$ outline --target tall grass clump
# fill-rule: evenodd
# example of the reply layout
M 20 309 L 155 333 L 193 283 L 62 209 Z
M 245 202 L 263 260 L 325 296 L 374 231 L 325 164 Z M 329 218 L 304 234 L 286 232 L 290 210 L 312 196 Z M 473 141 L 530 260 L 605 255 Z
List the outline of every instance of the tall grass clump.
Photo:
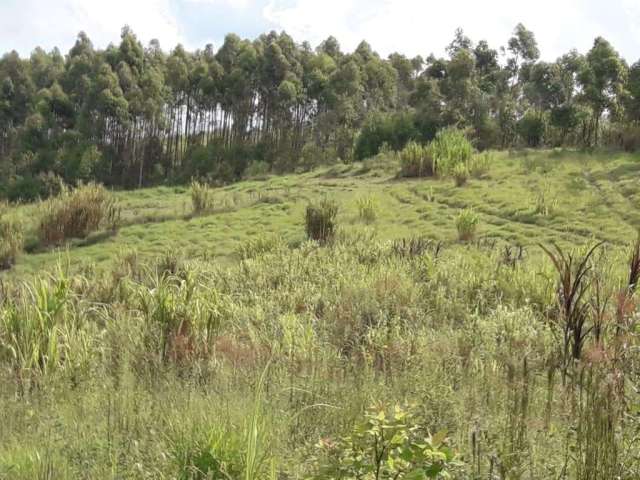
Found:
M 473 147 L 462 131 L 454 128 L 446 128 L 438 132 L 435 138 L 430 145 L 429 149 L 432 156 L 434 164 L 437 165 L 438 174 L 442 174 L 446 175 L 451 174 L 457 165 L 462 165 L 467 166 L 473 154 Z
M 0 271 L 10 269 L 15 263 L 17 258 L 23 249 L 24 243 L 23 231 L 19 223 L 13 220 L 0 218 Z
M 479 217 L 472 208 L 466 208 L 459 213 L 456 219 L 456 226 L 459 240 L 464 241 L 470 241 L 475 237 L 477 226 L 479 222 Z
M 455 185 L 458 187 L 464 186 L 467 182 L 469 177 L 469 170 L 465 164 L 459 163 L 454 166 L 452 170 L 452 175 L 454 179 Z
M 544 216 L 552 216 L 557 209 L 559 203 L 557 197 L 555 197 L 548 186 L 544 186 L 536 192 L 534 203 L 534 212 L 539 215 Z
M 211 211 L 214 207 L 215 203 L 213 189 L 208 185 L 194 180 L 191 184 L 191 199 L 194 213 L 199 214 Z
M 66 189 L 58 196 L 48 200 L 42 204 L 43 212 L 39 227 L 39 237 L 41 242 L 44 246 L 59 244 L 70 238 L 84 238 L 103 227 L 115 230 L 119 225 L 121 210 L 112 194 L 101 185 L 91 183 L 72 190 Z
M 358 217 L 362 222 L 369 224 L 375 222 L 377 215 L 377 204 L 375 200 L 372 196 L 367 196 L 365 197 L 360 197 L 357 199 Z
M 28 386 L 29 381 L 54 371 L 59 368 L 77 366 L 86 361 L 88 352 L 87 330 L 82 328 L 79 322 L 82 318 L 76 313 L 68 278 L 61 272 L 58 277 L 50 281 L 41 280 L 27 287 L 17 296 L 4 304 L 0 310 L 0 361 L 8 364 L 22 387 Z
M 335 236 L 336 230 L 336 219 L 338 211 L 338 206 L 336 202 L 326 198 L 318 203 L 308 205 L 306 209 L 305 218 L 305 222 L 306 232 L 309 239 L 318 241 L 324 243 L 330 240 Z
M 415 142 L 409 142 L 400 153 L 400 157 L 401 167 L 400 176 L 405 177 L 419 177 L 432 176 L 436 174 L 436 166 L 428 146 L 423 146 Z
M 468 169 L 471 176 L 475 178 L 481 178 L 489 172 L 491 165 L 495 161 L 494 154 L 486 150 L 485 152 L 473 154 L 469 160 L 468 165 Z

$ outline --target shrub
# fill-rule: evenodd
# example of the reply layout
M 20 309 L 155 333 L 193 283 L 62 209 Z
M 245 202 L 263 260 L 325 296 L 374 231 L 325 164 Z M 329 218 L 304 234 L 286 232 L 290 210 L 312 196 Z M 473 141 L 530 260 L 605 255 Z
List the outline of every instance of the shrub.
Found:
M 263 178 L 267 176 L 270 171 L 270 167 L 268 163 L 264 161 L 252 161 L 248 166 L 244 173 L 246 178 Z
M 538 147 L 542 142 L 546 127 L 544 118 L 542 115 L 532 111 L 528 111 L 519 121 L 517 125 L 517 131 L 520 136 L 526 143 L 530 147 Z
M 458 232 L 458 236 L 461 241 L 467 241 L 472 240 L 475 236 L 477 226 L 479 222 L 479 218 L 472 208 L 466 208 L 460 212 L 456 219 L 456 227 Z
M 366 223 L 372 223 L 376 221 L 377 215 L 377 205 L 374 198 L 371 195 L 366 197 L 361 197 L 357 199 L 358 216 L 360 220 Z
M 65 189 L 60 195 L 42 203 L 43 214 L 39 226 L 39 237 L 42 244 L 47 245 L 59 244 L 64 241 L 71 238 L 85 238 L 91 233 L 102 227 L 106 227 L 114 230 L 118 227 L 121 211 L 115 199 L 102 185 L 90 184 L 72 190 Z
M 214 207 L 215 203 L 214 198 L 214 192 L 211 187 L 203 183 L 196 181 L 192 181 L 191 186 L 191 197 L 194 214 L 199 214 L 211 211 Z
M 439 131 L 430 146 L 430 152 L 433 158 L 433 161 L 437 167 L 438 173 L 447 174 L 451 173 L 456 165 L 461 164 L 466 165 L 471 158 L 473 151 L 473 147 L 462 131 L 454 128 L 447 128 Z
M 409 142 L 400 153 L 401 169 L 400 175 L 404 177 L 416 177 L 431 176 L 436 174 L 435 164 L 429 148 L 421 145 L 415 142 Z
M 458 187 L 465 185 L 469 177 L 469 170 L 465 164 L 460 163 L 455 165 L 452 170 L 452 174 L 456 185 Z
M 326 198 L 316 204 L 307 205 L 305 219 L 307 236 L 312 239 L 323 243 L 332 239 L 336 232 L 336 219 L 338 211 L 338 207 L 337 203 Z
M 447 468 L 455 462 L 453 452 L 443 444 L 447 433 L 443 431 L 431 436 L 416 421 L 410 413 L 397 407 L 390 414 L 381 408 L 371 409 L 365 414 L 365 421 L 355 427 L 351 434 L 335 441 L 321 440 L 318 446 L 320 453 L 320 459 L 317 463 L 317 473 L 312 477 L 316 480 L 326 480 L 339 478 L 405 479 L 447 478 Z
M 370 116 L 365 122 L 356 140 L 354 154 L 356 159 L 361 160 L 372 157 L 379 153 L 383 152 L 385 145 L 394 150 L 400 150 L 410 141 L 419 138 L 420 132 L 416 125 L 415 114 L 408 112 L 404 112 L 393 114 L 378 114 Z
M 5 270 L 9 269 L 14 265 L 17 258 L 21 252 L 24 244 L 23 233 L 19 223 L 8 219 L 2 219 L 2 207 L 0 204 L 0 270 Z

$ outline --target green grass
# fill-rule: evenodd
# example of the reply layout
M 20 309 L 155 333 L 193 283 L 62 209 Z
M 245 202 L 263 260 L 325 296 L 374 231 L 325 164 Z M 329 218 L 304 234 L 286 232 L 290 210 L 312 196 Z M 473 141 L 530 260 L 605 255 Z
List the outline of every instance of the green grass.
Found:
M 212 213 L 193 217 L 189 189 L 185 187 L 163 187 L 116 193 L 123 209 L 123 225 L 116 236 L 96 234 L 85 240 L 72 242 L 68 247 L 51 251 L 38 251 L 22 256 L 11 275 L 24 275 L 51 268 L 61 259 L 75 267 L 84 264 L 106 265 L 125 250 L 136 249 L 142 257 L 153 257 L 168 249 L 178 248 L 186 257 L 215 257 L 224 262 L 230 259 L 238 244 L 257 234 L 277 234 L 287 241 L 296 242 L 304 238 L 301 224 L 307 202 L 327 196 L 340 203 L 339 225 L 347 229 L 359 229 L 357 199 L 375 194 L 378 205 L 377 221 L 371 226 L 382 240 L 420 235 L 450 243 L 456 241 L 455 217 L 462 208 L 473 207 L 480 218 L 478 236 L 525 245 L 554 241 L 573 245 L 593 238 L 619 245 L 640 227 L 640 157 L 623 154 L 525 151 L 513 154 L 497 153 L 488 173 L 481 179 L 471 179 L 464 188 L 456 188 L 449 179 L 396 180 L 398 166 L 393 164 L 383 169 L 375 168 L 365 173 L 362 164 L 331 167 L 304 174 L 269 178 L 263 181 L 247 181 L 215 190 L 216 203 L 225 206 Z M 550 191 L 559 204 L 551 216 L 535 214 L 538 191 L 544 188 Z M 19 207 L 15 212 L 33 230 L 37 206 Z
M 620 154 L 530 151 L 497 154 L 487 173 L 457 188 L 450 179 L 397 179 L 398 165 L 382 159 L 219 187 L 212 211 L 194 216 L 188 187 L 166 187 L 115 193 L 123 207 L 121 228 L 115 233 L 96 233 L 61 250 L 42 250 L 35 240 L 39 205 L 12 207 L 6 216 L 24 224 L 27 251 L 0 282 L 0 479 L 109 478 L 291 480 L 371 479 L 380 467 L 383 478 L 520 479 L 634 479 L 640 476 L 640 453 L 637 442 L 640 383 L 638 294 L 630 284 L 629 252 L 638 228 L 640 157 Z M 571 308 L 587 321 L 579 360 L 567 358 L 556 270 L 537 244 L 555 242 L 579 260 L 598 239 L 607 241 L 588 261 L 583 292 Z M 327 198 L 339 204 L 337 235 L 325 244 L 306 240 L 304 218 L 307 204 Z M 480 220 L 474 241 L 459 242 L 456 220 L 463 209 L 471 209 Z M 536 212 L 537 195 L 543 187 L 558 202 L 545 215 Z M 375 221 L 362 221 L 362 199 L 375 199 Z M 601 331 L 597 339 L 590 328 L 597 322 Z M 359 461 L 352 450 L 370 452 Z M 394 445 L 381 455 L 379 445 Z M 393 439 L 379 437 L 393 429 Z

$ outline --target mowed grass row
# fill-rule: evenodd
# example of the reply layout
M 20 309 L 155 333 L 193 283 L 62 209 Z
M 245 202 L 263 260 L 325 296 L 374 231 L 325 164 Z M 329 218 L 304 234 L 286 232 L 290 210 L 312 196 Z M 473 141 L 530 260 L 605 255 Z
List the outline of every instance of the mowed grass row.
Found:
M 339 206 L 338 223 L 341 228 L 354 229 L 366 228 L 375 230 L 379 238 L 386 239 L 421 236 L 451 243 L 457 240 L 455 218 L 463 208 L 472 207 L 479 216 L 478 237 L 522 245 L 554 241 L 567 244 L 583 243 L 586 239 L 598 239 L 617 244 L 630 237 L 640 225 L 640 157 L 624 154 L 595 153 L 591 154 L 566 151 L 524 151 L 494 154 L 488 173 L 479 178 L 472 178 L 463 186 L 457 187 L 451 178 L 429 179 L 397 179 L 398 163 L 394 158 L 381 156 L 362 163 L 334 166 L 306 173 L 246 181 L 214 190 L 214 211 L 193 215 L 189 187 L 166 187 L 116 192 L 122 211 L 122 225 L 116 235 L 93 234 L 87 239 L 72 242 L 61 248 L 46 251 L 29 247 L 29 233 L 37 228 L 38 205 L 19 207 L 10 213 L 24 222 L 29 253 L 20 257 L 11 275 L 24 275 L 51 268 L 61 261 L 75 267 L 86 265 L 104 265 L 124 252 L 135 250 L 143 257 L 153 257 L 169 249 L 178 249 L 187 256 L 230 260 L 238 244 L 259 234 L 277 234 L 291 243 L 304 240 L 302 220 L 307 202 L 325 197 L 335 200 Z M 358 219 L 358 200 L 371 197 L 376 207 L 376 220 L 365 225 Z

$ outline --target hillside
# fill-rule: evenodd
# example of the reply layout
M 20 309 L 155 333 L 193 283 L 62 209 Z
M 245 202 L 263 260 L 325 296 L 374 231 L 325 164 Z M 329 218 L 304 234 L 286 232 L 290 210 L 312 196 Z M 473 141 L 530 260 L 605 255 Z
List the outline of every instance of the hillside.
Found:
M 38 243 L 36 229 L 50 202 L 11 207 L 6 216 L 24 222 L 27 252 L 19 256 L 15 268 L 4 272 L 0 284 L 0 479 L 98 479 L 390 480 L 635 479 L 640 477 L 638 351 L 640 344 L 637 286 L 640 282 L 640 241 L 635 242 L 640 222 L 640 158 L 633 155 L 560 151 L 496 153 L 486 174 L 457 187 L 451 178 L 399 179 L 395 156 L 377 157 L 361 164 L 338 165 L 300 174 L 249 180 L 213 190 L 213 209 L 195 216 L 190 197 L 201 185 L 114 192 L 122 208 L 120 228 L 96 232 L 59 250 L 48 250 Z M 305 238 L 305 209 L 324 197 L 338 204 L 337 233 L 322 242 Z M 479 215 L 476 237 L 461 242 L 456 224 L 461 211 L 471 207 Z M 102 187 L 90 186 L 75 190 L 101 194 Z
M 240 182 L 216 190 L 216 207 L 213 213 L 193 217 L 189 187 L 166 187 L 116 192 L 123 211 L 123 225 L 115 236 L 97 234 L 62 249 L 42 252 L 33 247 L 34 252 L 21 257 L 12 275 L 20 275 L 54 267 L 59 261 L 73 265 L 90 264 L 105 265 L 120 254 L 135 250 L 143 257 L 153 257 L 170 250 L 187 257 L 217 258 L 232 262 L 235 249 L 245 241 L 258 235 L 277 235 L 289 242 L 300 242 L 305 238 L 302 221 L 305 207 L 309 201 L 326 196 L 336 200 L 340 206 L 338 225 L 345 230 L 370 230 L 380 241 L 411 237 L 425 237 L 453 244 L 457 243 L 455 218 L 461 209 L 472 206 L 480 216 L 478 237 L 484 240 L 527 246 L 553 241 L 568 245 L 581 244 L 593 239 L 604 240 L 615 245 L 627 244 L 640 226 L 640 156 L 616 153 L 587 154 L 568 151 L 525 151 L 497 154 L 488 173 L 462 187 L 456 187 L 451 179 L 400 180 L 396 178 L 398 164 L 384 155 L 361 163 L 333 166 L 301 174 L 268 177 Z M 377 207 L 377 220 L 369 226 L 358 220 L 357 199 L 372 197 Z M 37 206 L 25 206 L 12 212 L 33 230 L 37 222 Z M 536 211 L 541 205 L 549 210 L 546 215 Z

